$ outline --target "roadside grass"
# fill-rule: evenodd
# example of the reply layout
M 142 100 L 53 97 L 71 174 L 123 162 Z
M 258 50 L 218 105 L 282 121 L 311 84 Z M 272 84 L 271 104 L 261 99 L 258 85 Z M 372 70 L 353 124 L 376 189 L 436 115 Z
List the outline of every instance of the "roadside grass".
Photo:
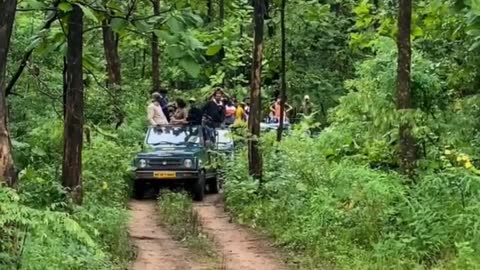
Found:
M 162 191 L 157 200 L 157 208 L 160 216 L 159 221 L 169 232 L 173 237 L 173 238 L 181 243 L 193 253 L 199 261 L 208 263 L 212 265 L 213 269 L 217 269 L 220 264 L 218 255 L 214 247 L 214 243 L 208 236 L 206 233 L 202 232 L 200 218 L 196 212 L 193 209 L 192 199 L 184 192 L 177 193 L 169 191 Z

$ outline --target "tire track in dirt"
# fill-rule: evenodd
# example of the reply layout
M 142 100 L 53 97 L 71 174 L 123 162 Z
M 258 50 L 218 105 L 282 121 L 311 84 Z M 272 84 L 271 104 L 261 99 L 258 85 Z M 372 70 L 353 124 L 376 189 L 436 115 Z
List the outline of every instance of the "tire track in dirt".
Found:
M 225 213 L 220 195 L 215 195 L 206 197 L 204 202 L 195 204 L 194 209 L 200 217 L 203 230 L 212 237 L 219 254 L 223 256 L 222 269 L 231 270 L 285 270 L 289 268 L 286 265 L 276 253 L 273 248 L 269 246 L 267 242 L 241 226 L 230 222 L 230 217 Z
M 157 222 L 159 217 L 155 207 L 155 201 L 136 201 L 134 200 L 130 202 L 129 207 L 131 210 L 131 220 L 129 228 L 131 238 L 138 251 L 136 259 L 131 268 L 133 270 L 210 270 L 211 267 L 199 265 L 193 261 L 192 257 L 187 249 L 180 246 L 180 244 L 173 240 L 169 235 Z

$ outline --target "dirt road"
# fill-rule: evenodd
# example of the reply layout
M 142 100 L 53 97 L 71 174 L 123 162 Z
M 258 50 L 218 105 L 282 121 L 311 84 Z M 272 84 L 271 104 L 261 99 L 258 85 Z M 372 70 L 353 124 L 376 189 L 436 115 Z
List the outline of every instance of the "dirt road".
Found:
M 212 267 L 212 265 L 204 265 L 195 261 L 189 251 L 171 238 L 163 227 L 158 225 L 159 215 L 155 207 L 155 201 L 131 201 L 130 206 L 132 217 L 130 228 L 131 237 L 138 250 L 137 258 L 131 269 L 136 270 L 220 270 L 283 270 L 287 268 L 268 243 L 239 225 L 229 222 L 229 218 L 224 212 L 218 196 L 210 196 L 202 203 L 195 203 L 194 208 L 200 216 L 202 228 L 214 241 L 215 246 L 222 262 L 220 267 Z
M 132 218 L 130 225 L 130 234 L 133 241 L 138 250 L 137 257 L 131 269 L 138 270 L 212 270 L 205 266 L 199 265 L 195 262 L 191 261 L 188 250 L 180 246 L 180 244 L 173 240 L 163 228 L 158 225 L 158 214 L 155 210 L 155 201 L 131 201 L 129 205 L 131 210 Z
M 254 234 L 241 226 L 230 222 L 230 219 L 224 211 L 219 195 L 210 196 L 202 203 L 195 204 L 194 208 L 201 218 L 202 226 L 206 233 L 213 237 L 218 253 L 224 256 L 223 261 L 224 269 L 233 270 L 282 270 L 287 268 L 280 258 L 275 252 L 273 248 L 269 246 L 267 241 Z

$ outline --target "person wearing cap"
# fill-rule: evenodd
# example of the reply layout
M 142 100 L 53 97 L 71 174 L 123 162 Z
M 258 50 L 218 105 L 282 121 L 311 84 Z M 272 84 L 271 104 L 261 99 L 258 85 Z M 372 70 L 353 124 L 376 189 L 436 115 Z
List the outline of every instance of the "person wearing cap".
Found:
M 168 124 L 168 121 L 164 113 L 160 104 L 161 96 L 158 92 L 154 92 L 152 95 L 152 100 L 150 104 L 148 105 L 147 110 L 147 117 L 150 125 L 155 126 Z
M 308 95 L 305 95 L 302 104 L 301 109 L 304 116 L 310 116 L 312 112 L 312 104 Z
M 190 125 L 201 125 L 202 121 L 202 111 L 196 105 L 196 99 L 193 97 L 192 97 L 188 100 L 189 104 L 189 109 L 188 113 L 187 120 Z

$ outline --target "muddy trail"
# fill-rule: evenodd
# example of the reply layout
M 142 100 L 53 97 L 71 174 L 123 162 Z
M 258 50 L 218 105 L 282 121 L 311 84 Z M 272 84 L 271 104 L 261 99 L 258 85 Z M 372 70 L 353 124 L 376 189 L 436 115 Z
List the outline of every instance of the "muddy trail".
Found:
M 159 217 L 156 209 L 154 200 L 148 201 L 137 201 L 133 200 L 129 205 L 131 213 L 130 236 L 134 245 L 137 249 L 137 257 L 131 268 L 133 270 L 210 270 L 212 267 L 199 265 L 197 262 L 192 261 L 192 256 L 189 256 L 189 251 L 171 238 L 167 232 L 159 224 L 158 219 Z
M 203 229 L 206 233 L 212 237 L 218 252 L 222 258 L 223 269 L 234 270 L 284 270 L 288 269 L 279 256 L 266 240 L 237 224 L 231 222 L 230 217 L 225 213 L 223 204 L 219 195 L 214 195 L 206 198 L 204 202 L 195 204 L 194 208 L 200 217 Z
M 200 218 L 202 229 L 213 240 L 215 248 L 219 256 L 220 266 L 202 265 L 195 261 L 189 251 L 171 238 L 166 230 L 159 225 L 159 216 L 155 206 L 155 201 L 132 201 L 130 205 L 132 220 L 130 226 L 130 233 L 133 241 L 138 250 L 137 257 L 131 270 L 177 270 L 190 269 L 194 270 L 201 269 L 218 270 L 283 270 L 287 268 L 273 248 L 269 246 L 267 241 L 239 225 L 232 223 L 225 211 L 219 196 L 208 196 L 204 202 L 194 204 L 194 209 L 198 214 Z

